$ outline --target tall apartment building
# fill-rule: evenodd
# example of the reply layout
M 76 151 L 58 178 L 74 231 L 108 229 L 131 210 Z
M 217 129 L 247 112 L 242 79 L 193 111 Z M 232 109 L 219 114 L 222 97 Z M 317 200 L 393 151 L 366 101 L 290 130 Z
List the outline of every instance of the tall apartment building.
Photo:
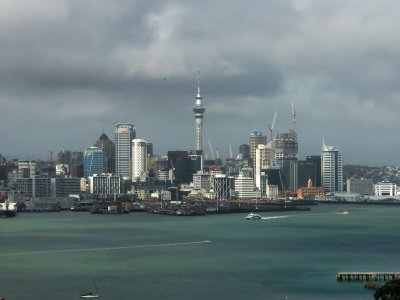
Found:
M 122 123 L 115 125 L 115 173 L 120 175 L 126 179 L 130 178 L 131 174 L 131 166 L 132 144 L 132 140 L 136 138 L 136 133 L 134 125 L 127 123 Z
M 273 150 L 271 144 L 272 143 L 270 143 L 266 145 L 262 144 L 258 145 L 257 149 L 256 150 L 256 154 L 254 166 L 255 174 L 255 184 L 257 188 L 260 188 L 261 174 L 261 170 L 270 166 L 273 165 Z
M 343 191 L 343 164 L 342 153 L 334 146 L 327 146 L 324 144 L 322 149 L 321 162 L 322 186 L 329 192 Z
M 266 136 L 264 136 L 261 134 L 263 133 L 256 130 L 254 130 L 250 135 L 250 157 L 253 163 L 255 162 L 256 156 L 256 150 L 259 144 L 266 144 Z
M 131 175 L 132 181 L 137 181 L 146 176 L 147 172 L 147 143 L 145 140 L 141 139 L 133 139 L 132 142 L 132 173 Z
M 84 177 L 87 178 L 92 175 L 95 174 L 100 174 L 104 173 L 104 160 L 103 149 L 98 147 L 90 147 L 85 150 L 84 159 Z

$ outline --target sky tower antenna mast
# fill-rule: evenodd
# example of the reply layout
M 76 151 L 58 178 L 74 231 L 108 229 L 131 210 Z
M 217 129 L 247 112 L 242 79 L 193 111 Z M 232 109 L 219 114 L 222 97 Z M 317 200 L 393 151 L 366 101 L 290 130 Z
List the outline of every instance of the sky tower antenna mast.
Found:
M 292 110 L 292 119 L 293 129 L 295 132 L 296 128 L 296 111 L 294 107 L 294 103 L 292 102 L 291 102 Z

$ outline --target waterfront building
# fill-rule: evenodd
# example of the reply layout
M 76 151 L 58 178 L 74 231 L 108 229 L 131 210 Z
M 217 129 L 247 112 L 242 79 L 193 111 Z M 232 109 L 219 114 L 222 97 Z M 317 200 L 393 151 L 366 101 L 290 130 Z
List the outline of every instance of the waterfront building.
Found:
M 115 126 L 115 173 L 120 175 L 124 178 L 130 178 L 131 174 L 131 166 L 132 144 L 132 140 L 136 138 L 135 126 L 129 123 L 121 123 L 116 125 Z
M 202 150 L 202 132 L 203 116 L 205 109 L 205 108 L 202 103 L 202 98 L 200 94 L 200 73 L 198 70 L 198 86 L 195 105 L 193 108 L 193 112 L 195 113 L 195 123 L 196 143 L 196 150 Z
M 322 149 L 321 162 L 322 185 L 328 192 L 332 193 L 337 191 L 342 193 L 343 189 L 343 164 L 342 153 L 334 146 L 327 146 L 324 144 Z
M 297 197 L 300 198 L 304 198 L 322 195 L 325 195 L 326 193 L 326 192 L 325 188 L 321 187 L 313 187 L 311 178 L 310 177 L 307 183 L 307 187 L 302 187 L 297 189 Z
M 205 172 L 200 170 L 195 174 L 193 174 L 193 188 L 199 190 L 203 190 L 207 192 L 209 192 L 212 186 L 211 181 L 211 176 L 209 172 Z
M 234 183 L 234 177 L 228 176 L 224 174 L 218 174 L 214 176 L 213 183 L 214 196 L 216 200 L 220 201 L 223 200 L 230 200 L 232 196 L 232 192 L 235 188 Z
M 114 173 L 115 167 L 115 146 L 114 142 L 109 139 L 107 135 L 103 132 L 99 138 L 94 145 L 96 147 L 100 147 L 103 151 L 103 159 L 104 173 Z
M 260 192 L 255 190 L 254 179 L 248 176 L 246 176 L 242 173 L 238 173 L 240 174 L 235 178 L 234 182 L 235 190 L 239 199 L 243 199 L 258 198 L 261 196 Z
M 347 180 L 347 192 L 350 193 L 354 193 L 364 195 L 374 195 L 374 187 L 372 179 L 367 179 L 363 178 L 359 179 L 352 178 Z
M 88 178 L 89 192 L 95 195 L 101 195 L 105 197 L 110 197 L 116 194 L 121 194 L 122 186 L 122 179 L 120 175 L 107 173 L 109 174 L 95 174 Z
M 382 182 L 378 182 L 375 186 L 375 196 L 396 196 L 397 185 L 396 184 L 384 181 Z
M 254 173 L 255 180 L 255 184 L 257 188 L 260 188 L 261 182 L 261 170 L 270 166 L 273 164 L 273 150 L 271 144 L 272 143 L 270 143 L 265 145 L 263 144 L 259 144 L 256 150 L 255 162 L 254 166 L 255 174 Z
M 278 191 L 283 189 L 282 188 L 283 184 L 282 180 L 282 176 L 280 167 L 275 165 L 276 166 L 270 166 L 261 170 L 260 183 L 260 187 L 261 195 L 270 198 L 276 198 L 278 194 Z M 275 196 L 276 193 L 276 197 Z
M 131 167 L 132 172 L 131 177 L 133 182 L 134 181 L 143 180 L 144 176 L 145 178 L 147 174 L 147 143 L 145 140 L 141 139 L 133 139 L 132 142 L 132 169 Z
M 76 194 L 80 194 L 81 188 L 81 178 L 73 177 L 71 178 L 51 178 L 50 183 L 50 191 L 51 197 L 68 197 L 69 195 Z
M 99 174 L 104 173 L 104 158 L 103 149 L 98 147 L 90 147 L 85 150 L 84 159 L 84 177 L 87 178 L 92 175 L 95 174 Z
M 17 190 L 21 192 L 24 196 L 29 198 L 42 197 L 49 197 L 50 195 L 50 178 L 43 178 L 38 177 L 34 178 L 21 178 L 17 179 Z
M 256 157 L 256 150 L 259 144 L 260 145 L 265 145 L 266 143 L 266 136 L 264 136 L 261 134 L 263 133 L 256 130 L 254 130 L 250 135 L 250 157 L 252 165 L 255 161 Z

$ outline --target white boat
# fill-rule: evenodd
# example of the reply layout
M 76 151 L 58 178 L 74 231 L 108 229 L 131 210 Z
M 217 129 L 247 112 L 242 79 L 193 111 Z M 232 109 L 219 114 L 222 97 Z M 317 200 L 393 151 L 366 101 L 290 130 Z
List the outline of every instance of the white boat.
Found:
M 245 217 L 246 220 L 250 220 L 261 219 L 261 216 L 252 212 Z
M 94 288 L 94 292 L 90 291 L 91 292 L 86 292 L 82 293 L 80 297 L 83 298 L 88 299 L 99 298 L 99 295 L 96 283 L 95 282 L 93 277 L 92 276 L 92 280 Z

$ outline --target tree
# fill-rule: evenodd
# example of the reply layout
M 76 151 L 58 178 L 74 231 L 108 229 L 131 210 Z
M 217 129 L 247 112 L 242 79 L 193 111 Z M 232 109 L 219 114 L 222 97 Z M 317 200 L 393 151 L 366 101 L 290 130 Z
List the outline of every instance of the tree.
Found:
M 400 300 L 400 279 L 396 279 L 389 281 L 386 283 L 374 293 L 374 299 L 377 300 Z

